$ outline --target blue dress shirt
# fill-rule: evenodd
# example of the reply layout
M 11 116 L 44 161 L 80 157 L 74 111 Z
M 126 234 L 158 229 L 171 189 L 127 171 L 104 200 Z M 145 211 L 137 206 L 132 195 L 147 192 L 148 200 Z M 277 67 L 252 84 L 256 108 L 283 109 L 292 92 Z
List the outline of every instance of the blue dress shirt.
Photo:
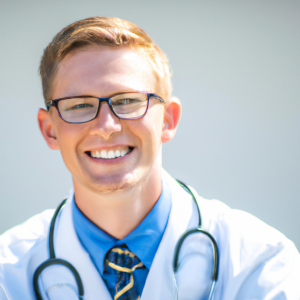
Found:
M 172 204 L 171 195 L 171 191 L 166 181 L 162 179 L 162 192 L 158 200 L 152 209 L 144 219 L 134 230 L 121 240 L 116 239 L 103 231 L 94 224 L 86 217 L 82 213 L 77 206 L 74 199 L 72 203 L 72 211 L 75 230 L 81 243 L 90 256 L 93 262 L 101 276 L 103 275 L 104 267 L 104 261 L 106 253 L 112 248 L 124 244 L 142 261 L 145 267 L 146 276 L 140 276 L 140 278 L 135 278 L 135 280 L 140 280 L 144 282 L 140 286 L 144 287 L 145 281 L 150 268 L 166 227 L 168 220 Z M 140 294 L 143 293 L 141 289 Z

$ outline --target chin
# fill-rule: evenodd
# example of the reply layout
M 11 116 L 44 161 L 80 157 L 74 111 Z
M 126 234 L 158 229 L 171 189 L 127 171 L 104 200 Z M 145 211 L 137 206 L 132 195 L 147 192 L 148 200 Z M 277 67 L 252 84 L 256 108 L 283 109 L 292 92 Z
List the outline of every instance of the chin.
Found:
M 114 175 L 105 175 L 93 177 L 92 178 L 90 177 L 88 181 L 93 190 L 99 193 L 106 194 L 112 193 L 115 192 L 122 192 L 130 189 L 137 184 L 138 180 L 137 176 L 134 175 L 136 174 L 118 174 Z

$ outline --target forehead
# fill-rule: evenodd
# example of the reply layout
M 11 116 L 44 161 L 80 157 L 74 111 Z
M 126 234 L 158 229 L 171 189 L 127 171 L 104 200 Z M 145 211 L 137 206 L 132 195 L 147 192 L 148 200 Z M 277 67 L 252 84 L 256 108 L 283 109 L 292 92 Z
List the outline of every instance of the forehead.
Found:
M 156 74 L 154 72 L 152 67 L 146 58 L 138 52 L 126 47 L 115 48 L 111 48 L 103 46 L 88 46 L 71 52 L 60 62 L 53 84 L 53 90 L 52 99 L 70 96 L 81 95 L 91 95 L 99 97 L 105 97 L 116 93 L 130 91 L 137 91 L 154 92 L 159 94 Z

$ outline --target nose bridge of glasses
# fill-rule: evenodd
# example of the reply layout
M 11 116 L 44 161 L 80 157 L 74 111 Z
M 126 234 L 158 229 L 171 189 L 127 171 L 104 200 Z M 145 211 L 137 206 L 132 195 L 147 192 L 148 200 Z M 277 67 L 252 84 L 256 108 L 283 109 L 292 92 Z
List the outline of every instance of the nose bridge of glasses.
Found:
M 110 102 L 110 98 L 109 97 L 103 98 L 97 97 L 98 101 L 99 99 L 99 104 L 101 104 L 101 102 L 105 102 L 109 103 Z
M 112 108 L 111 101 L 112 100 L 108 97 L 104 98 L 101 98 L 97 97 L 98 101 L 99 99 L 99 104 L 97 116 L 99 116 L 101 114 L 101 110 L 103 114 L 103 104 L 106 104 L 107 106 L 108 111 L 105 113 L 109 112 L 111 116 L 116 117 L 114 112 Z M 102 118 L 103 120 L 103 115 Z
M 91 129 L 91 133 L 94 134 L 101 136 L 106 139 L 107 139 L 115 132 L 121 131 L 122 130 L 122 126 L 119 119 L 114 113 L 112 110 L 111 106 L 109 104 L 109 98 L 97 98 L 99 99 L 99 103 L 98 112 L 94 119 L 95 124 L 93 124 Z

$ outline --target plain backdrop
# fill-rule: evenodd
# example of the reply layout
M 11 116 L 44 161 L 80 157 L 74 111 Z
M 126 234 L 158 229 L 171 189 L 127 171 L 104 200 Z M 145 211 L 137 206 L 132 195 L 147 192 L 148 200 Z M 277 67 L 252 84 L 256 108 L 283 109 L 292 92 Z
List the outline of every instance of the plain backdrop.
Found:
M 233 208 L 245 210 L 282 232 L 300 248 L 300 161 L 299 157 L 300 93 L 300 2 L 284 0 L 221 1 L 144 0 L 92 0 L 10 1 L 0 0 L 0 99 L 1 103 L 0 116 L 1 143 L 0 155 L 0 233 L 20 223 L 47 208 L 55 208 L 71 188 L 71 177 L 64 165 L 59 152 L 48 149 L 39 131 L 36 116 L 39 107 L 44 107 L 38 68 L 43 50 L 59 30 L 77 20 L 95 15 L 114 16 L 128 20 L 145 29 L 167 55 L 173 70 L 174 94 L 181 99 L 183 107 L 182 119 L 175 139 L 163 147 L 163 166 L 169 173 L 196 188 L 199 194 L 207 198 L 217 198 Z

